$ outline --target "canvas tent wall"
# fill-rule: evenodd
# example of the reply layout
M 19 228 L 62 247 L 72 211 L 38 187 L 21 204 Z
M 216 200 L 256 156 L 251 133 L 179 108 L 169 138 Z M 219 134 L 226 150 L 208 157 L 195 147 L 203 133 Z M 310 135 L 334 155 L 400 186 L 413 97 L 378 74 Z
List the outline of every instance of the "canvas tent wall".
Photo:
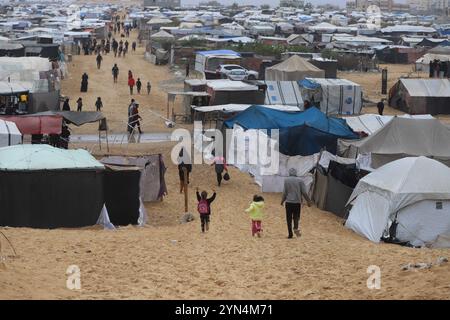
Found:
M 14 122 L 11 122 L 0 119 L 0 147 L 4 147 L 9 146 L 20 144 L 22 143 L 22 135 Z
M 358 114 L 361 112 L 362 104 L 362 90 L 361 86 L 348 80 L 342 79 L 307 78 L 299 82 L 304 99 L 315 102 L 315 105 L 319 104 L 321 111 L 327 114 Z
M 450 165 L 450 129 L 437 119 L 415 119 L 395 117 L 383 127 L 373 134 L 363 139 L 356 141 L 351 141 L 339 140 L 339 154 L 348 158 L 355 158 L 359 154 L 365 154 L 370 156 L 371 163 L 371 167 L 375 169 L 387 163 L 409 156 L 424 156 L 435 159 L 447 165 Z
M 407 242 L 413 245 L 418 246 L 432 243 L 437 240 L 440 235 L 450 234 L 450 168 L 434 160 L 423 157 L 409 157 L 389 163 L 361 179 L 353 192 L 349 201 L 353 205 L 345 225 L 359 234 L 376 243 L 382 238 L 394 237 L 401 242 Z M 395 232 L 395 228 L 389 228 L 393 225 L 398 224 Z
M 439 114 L 450 114 L 450 80 L 446 79 L 401 79 L 389 90 L 389 105 L 394 108 L 398 109 L 410 114 L 430 114 L 434 115 Z
M 165 181 L 165 166 L 162 157 L 159 153 L 155 155 L 149 155 L 137 157 L 110 156 L 102 159 L 101 162 L 106 165 L 123 166 L 131 166 L 140 168 L 140 196 L 143 202 L 148 202 L 160 200 L 167 192 L 167 189 Z
M 357 169 L 355 159 L 350 159 L 338 157 L 328 152 L 322 152 L 314 173 L 314 182 L 312 198 L 316 205 L 319 209 L 328 211 L 340 217 L 344 218 L 346 215 L 345 207 L 358 181 L 366 172 Z
M 320 78 L 325 78 L 325 72 L 308 62 L 307 60 L 296 55 L 295 55 L 276 65 L 266 68 L 265 75 L 265 80 L 278 81 L 297 81 L 302 80 L 307 77 Z
M 103 174 L 104 166 L 97 161 L 85 150 L 63 150 L 44 145 L 18 145 L 16 146 L 0 148 L 0 219 L 0 226 L 44 228 L 75 227 L 82 227 L 96 224 L 103 206 Z

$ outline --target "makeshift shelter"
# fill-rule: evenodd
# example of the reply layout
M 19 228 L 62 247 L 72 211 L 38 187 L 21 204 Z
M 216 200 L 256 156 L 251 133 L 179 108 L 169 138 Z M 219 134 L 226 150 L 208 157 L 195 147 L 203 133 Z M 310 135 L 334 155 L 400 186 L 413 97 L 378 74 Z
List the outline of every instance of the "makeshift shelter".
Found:
M 258 86 L 250 84 L 240 81 L 234 81 L 227 79 L 222 80 L 213 80 L 207 81 L 207 92 L 211 97 L 210 101 L 210 105 L 235 104 L 264 104 L 265 98 L 265 93 L 262 89 L 261 91 Z
M 163 30 L 160 31 L 151 35 L 150 38 L 152 41 L 165 42 L 171 42 L 175 40 L 175 37 L 171 34 Z
M 389 90 L 389 105 L 394 108 L 398 109 L 410 114 L 429 114 L 433 115 L 440 114 L 450 114 L 450 81 L 446 79 L 401 79 Z
M 270 104 L 277 105 L 285 105 L 296 106 L 303 111 L 303 101 L 299 86 L 296 81 L 262 81 L 267 85 L 265 104 L 270 105 Z
M 14 122 L 5 121 L 1 119 L 0 120 L 0 147 L 4 147 L 9 146 L 20 144 L 22 143 L 22 135 L 21 133 Z
M 361 112 L 362 104 L 362 89 L 360 85 L 348 80 L 342 79 L 307 78 L 299 82 L 304 99 L 311 102 L 323 112 L 326 114 L 358 114 Z
M 328 211 L 340 217 L 345 217 L 346 210 L 345 209 L 347 202 L 351 195 L 359 179 L 369 172 L 357 169 L 357 167 L 355 159 L 342 158 L 334 155 L 328 152 L 322 152 L 314 174 L 314 182 L 312 198 L 316 205 L 319 209 Z
M 0 120 L 1 119 L 15 123 L 20 132 L 24 135 L 40 135 L 61 134 L 62 126 L 62 121 L 63 117 L 59 115 L 47 115 L 43 116 L 27 115 L 22 116 L 0 116 Z
M 306 60 L 294 54 L 293 56 L 282 62 L 276 65 L 266 68 L 265 75 L 265 80 L 284 81 L 297 81 L 302 80 L 307 77 L 320 78 L 325 78 L 325 72 L 310 63 Z
M 213 50 L 209 51 L 200 51 L 196 53 L 195 62 L 195 70 L 205 74 L 206 79 L 211 79 L 215 77 L 220 77 L 216 73 L 216 69 L 222 64 L 236 64 L 240 65 L 241 55 L 235 51 L 229 50 Z
M 442 235 L 450 234 L 450 168 L 434 160 L 423 157 L 408 157 L 387 164 L 361 179 L 353 192 L 349 201 L 352 205 L 348 218 L 345 225 L 359 234 L 377 243 L 382 239 L 390 241 L 420 246 L 433 243 Z
M 111 223 L 118 226 L 134 225 L 138 225 L 141 204 L 140 197 L 140 186 L 141 168 L 133 166 L 120 166 L 106 165 L 106 169 L 104 175 L 104 184 L 105 204 Z
M 135 157 L 112 156 L 101 159 L 102 164 L 118 167 L 135 167 L 139 168 L 140 174 L 140 180 L 139 184 L 140 188 L 140 198 L 145 202 L 161 200 L 163 196 L 167 193 L 167 189 L 165 181 L 165 171 L 166 169 L 161 154 L 157 154 L 155 155 L 151 155 Z
M 395 117 L 378 131 L 363 139 L 356 141 L 351 141 L 339 140 L 339 154 L 348 158 L 356 158 L 357 154 L 369 156 L 370 164 L 371 168 L 377 168 L 385 164 L 401 158 L 413 156 L 426 156 L 440 161 L 450 166 L 450 128 L 441 123 L 438 119 L 416 119 Z
M 25 49 L 23 45 L 22 44 L 5 42 L 4 41 L 0 41 L 0 57 L 5 57 L 3 56 L 10 57 L 21 57 L 25 56 Z
M 103 206 L 103 174 L 104 166 L 96 160 L 86 150 L 64 150 L 51 147 L 47 145 L 19 145 L 8 147 L 0 148 L 0 225 L 15 227 L 52 228 L 67 227 L 71 228 L 95 225 Z

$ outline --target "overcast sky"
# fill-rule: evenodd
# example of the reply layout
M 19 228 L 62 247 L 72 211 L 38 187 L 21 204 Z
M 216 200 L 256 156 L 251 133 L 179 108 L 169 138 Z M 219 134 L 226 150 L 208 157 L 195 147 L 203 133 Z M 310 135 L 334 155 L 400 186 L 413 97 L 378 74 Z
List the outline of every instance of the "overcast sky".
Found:
M 235 2 L 241 4 L 257 4 L 255 5 L 269 4 L 272 6 L 278 6 L 279 4 L 279 0 L 217 0 L 220 2 L 224 4 L 231 4 Z M 323 4 L 330 3 L 339 5 L 344 8 L 346 1 L 346 0 L 308 0 L 305 2 L 310 2 L 314 4 Z M 201 1 L 199 0 L 181 0 L 182 4 L 190 5 L 191 4 L 197 4 Z

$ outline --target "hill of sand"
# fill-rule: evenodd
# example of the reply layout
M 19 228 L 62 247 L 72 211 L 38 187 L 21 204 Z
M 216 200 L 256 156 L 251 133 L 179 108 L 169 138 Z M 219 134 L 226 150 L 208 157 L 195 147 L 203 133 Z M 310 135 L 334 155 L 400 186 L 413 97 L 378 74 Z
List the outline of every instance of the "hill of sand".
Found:
M 279 194 L 264 194 L 266 202 L 266 217 L 263 223 L 264 234 L 261 239 L 251 238 L 249 217 L 243 212 L 259 189 L 247 174 L 231 169 L 231 180 L 218 189 L 217 200 L 213 203 L 211 229 L 206 235 L 201 233 L 198 219 L 187 224 L 178 224 L 184 210 L 183 197 L 178 192 L 178 176 L 176 168 L 169 160 L 171 143 L 131 144 L 127 146 L 112 145 L 111 153 L 129 154 L 164 153 L 168 169 L 166 176 L 169 194 L 162 202 L 146 204 L 150 222 L 144 227 L 127 226 L 111 232 L 95 227 L 72 230 L 41 230 L 22 228 L 0 228 L 9 239 L 18 253 L 14 258 L 6 241 L 1 238 L 0 283 L 0 299 L 335 299 L 449 299 L 450 263 L 418 271 L 402 271 L 400 266 L 413 262 L 434 262 L 439 256 L 450 257 L 450 250 L 413 249 L 389 244 L 375 244 L 345 228 L 341 219 L 314 207 L 302 209 L 302 238 L 288 240 L 284 216 Z M 72 108 L 79 95 L 85 99 L 85 110 L 94 110 L 95 97 L 100 96 L 104 99 L 104 111 L 113 132 L 124 132 L 127 106 L 130 98 L 126 84 L 126 73 L 130 69 L 144 81 L 150 80 L 153 85 L 152 95 L 137 97 L 143 109 L 143 128 L 146 132 L 167 130 L 160 119 L 145 112 L 146 108 L 165 114 L 166 96 L 158 82 L 170 83 L 174 77 L 165 66 L 153 66 L 142 59 L 143 48 L 139 48 L 137 53 L 131 53 L 125 60 L 106 57 L 101 70 L 96 70 L 95 57 L 76 56 L 70 66 L 70 77 L 63 82 L 63 93 L 72 98 Z M 213 169 L 206 165 L 195 165 L 193 171 L 189 200 L 190 210 L 195 214 L 196 206 L 193 188 L 197 186 L 210 192 L 216 183 Z M 79 292 L 66 289 L 66 271 L 69 265 L 80 266 L 82 288 Z M 367 269 L 371 264 L 381 267 L 381 290 L 369 290 L 365 284 L 368 278 Z M 380 78 L 379 74 L 353 74 L 355 82 L 364 82 L 365 91 L 374 87 L 371 83 Z M 89 93 L 79 94 L 80 77 L 85 70 L 90 76 Z M 110 70 L 114 61 L 118 61 L 121 72 L 119 84 L 113 85 Z M 74 128 L 75 133 L 94 133 L 97 129 L 95 125 Z M 98 157 L 103 156 L 96 145 L 72 145 L 71 148 L 88 147 Z M 344 77 L 352 78 L 350 73 Z

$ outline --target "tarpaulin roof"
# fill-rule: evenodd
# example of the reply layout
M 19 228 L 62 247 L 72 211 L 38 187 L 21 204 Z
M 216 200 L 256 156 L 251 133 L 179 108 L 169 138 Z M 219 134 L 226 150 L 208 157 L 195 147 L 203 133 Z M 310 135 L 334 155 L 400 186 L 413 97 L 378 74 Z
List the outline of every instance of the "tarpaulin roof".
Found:
M 30 115 L 28 116 L 0 116 L 0 119 L 10 121 L 15 123 L 20 131 L 23 135 L 44 134 L 61 134 L 62 126 L 62 116 L 58 115 L 40 116 Z
M 49 170 L 64 169 L 104 169 L 104 166 L 93 157 L 90 153 L 85 150 L 68 150 L 55 148 L 48 145 L 19 145 L 15 146 L 0 148 L 0 170 L 9 171 Z
M 450 97 L 450 81 L 446 79 L 400 79 L 401 82 L 408 91 L 409 95 L 413 97 Z
M 205 56 L 233 56 L 240 57 L 240 54 L 234 51 L 230 50 L 213 50 L 209 51 L 200 51 L 196 53 Z
M 80 126 L 84 124 L 89 123 L 97 122 L 105 118 L 102 112 L 86 111 L 82 112 L 68 111 L 45 111 L 47 112 L 36 113 L 32 116 L 47 116 L 58 115 L 63 117 L 67 121 L 77 126 Z
M 314 106 L 302 112 L 295 113 L 276 110 L 267 108 L 260 106 L 252 106 L 243 112 L 226 121 L 225 120 L 225 125 L 231 129 L 236 123 L 245 129 L 280 129 L 305 125 L 312 128 L 341 137 L 348 137 L 348 139 L 352 139 L 358 136 L 351 130 L 343 119 L 328 117 Z

